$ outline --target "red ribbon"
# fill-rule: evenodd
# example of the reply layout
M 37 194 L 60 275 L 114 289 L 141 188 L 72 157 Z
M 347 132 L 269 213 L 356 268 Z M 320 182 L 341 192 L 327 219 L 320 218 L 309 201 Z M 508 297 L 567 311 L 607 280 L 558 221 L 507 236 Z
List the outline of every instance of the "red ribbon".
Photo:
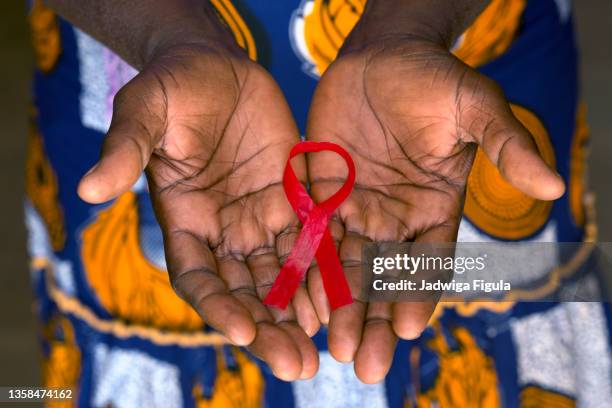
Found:
M 302 224 L 302 228 L 288 257 L 265 300 L 265 304 L 285 309 L 297 289 L 312 261 L 313 256 L 317 261 L 325 290 L 332 310 L 348 304 L 352 303 L 352 296 L 333 242 L 331 234 L 327 227 L 330 219 L 337 207 L 348 197 L 352 190 L 355 182 L 355 167 L 352 159 L 348 152 L 338 145 L 330 142 L 319 142 L 305 141 L 297 144 L 292 148 L 284 172 L 283 185 L 287 199 L 296 213 Z M 343 186 L 331 197 L 317 205 L 313 202 L 305 188 L 298 180 L 290 163 L 291 158 L 303 153 L 331 151 L 340 155 L 346 162 L 348 169 L 348 177 Z

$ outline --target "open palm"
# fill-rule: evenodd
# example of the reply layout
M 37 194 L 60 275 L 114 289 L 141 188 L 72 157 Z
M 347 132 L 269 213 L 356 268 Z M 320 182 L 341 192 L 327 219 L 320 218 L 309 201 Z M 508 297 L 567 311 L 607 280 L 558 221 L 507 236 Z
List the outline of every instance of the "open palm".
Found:
M 513 117 L 508 104 L 498 86 L 451 55 L 446 49 L 425 41 L 409 38 L 389 38 L 354 49 L 347 47 L 324 74 L 316 90 L 309 117 L 307 139 L 333 141 L 347 148 L 354 158 L 357 174 L 354 192 L 340 208 L 330 229 L 339 244 L 339 253 L 354 294 L 359 294 L 361 282 L 361 246 L 368 242 L 455 242 L 461 215 L 466 182 L 477 146 L 481 147 L 507 180 L 525 193 L 540 199 L 555 199 L 563 193 L 563 182 L 542 160 L 528 131 Z M 365 382 L 381 381 L 390 367 L 397 336 L 407 339 L 419 337 L 436 305 L 432 302 L 359 302 L 331 312 L 322 293 L 320 275 L 315 267 L 309 274 L 309 288 L 318 314 L 323 322 L 329 324 L 329 345 L 331 354 L 340 361 L 355 361 L 356 374 Z M 342 162 L 332 155 L 320 154 L 308 159 L 308 169 L 314 197 L 320 201 L 337 190 L 347 175 Z
M 285 199 L 281 183 L 283 168 L 290 149 L 299 139 L 297 130 L 280 89 L 263 69 L 237 51 L 226 51 L 204 43 L 166 49 L 119 92 L 115 99 L 112 124 L 105 142 L 100 162 L 82 180 L 78 193 L 89 202 L 104 202 L 131 188 L 145 167 L 156 215 L 162 228 L 170 280 L 177 293 L 198 311 L 206 323 L 225 334 L 235 344 L 248 345 L 250 350 L 269 364 L 276 375 L 287 380 L 312 376 L 319 365 L 316 349 L 309 338 L 318 329 L 318 321 L 305 289 L 299 288 L 292 306 L 283 311 L 267 309 L 261 302 L 279 272 L 281 260 L 291 249 L 299 221 Z M 297 173 L 305 180 L 304 161 L 293 164 Z

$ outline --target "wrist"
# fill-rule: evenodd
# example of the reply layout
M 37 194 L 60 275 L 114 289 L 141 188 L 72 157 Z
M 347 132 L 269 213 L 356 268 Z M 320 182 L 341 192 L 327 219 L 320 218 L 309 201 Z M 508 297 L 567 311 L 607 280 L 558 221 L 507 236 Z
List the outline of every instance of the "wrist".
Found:
M 192 13 L 175 17 L 170 17 L 167 24 L 154 28 L 140 53 L 140 66 L 144 66 L 157 57 L 177 48 L 196 47 L 213 50 L 217 52 L 227 53 L 237 56 L 243 54 L 233 36 L 221 21 L 210 4 L 206 1 L 204 6 L 199 8 Z
M 481 12 L 489 2 L 489 0 L 369 0 L 362 16 L 344 45 L 348 48 L 360 48 L 379 41 L 390 39 L 407 39 L 430 43 L 449 50 L 455 41 Z

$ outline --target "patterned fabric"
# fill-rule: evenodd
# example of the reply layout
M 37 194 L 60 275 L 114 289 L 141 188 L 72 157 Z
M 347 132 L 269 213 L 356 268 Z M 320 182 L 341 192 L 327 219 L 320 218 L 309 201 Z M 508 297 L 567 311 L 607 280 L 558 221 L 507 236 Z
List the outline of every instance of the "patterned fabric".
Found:
M 76 197 L 78 179 L 97 160 L 102 140 L 110 122 L 113 95 L 137 72 L 99 42 L 59 18 L 39 0 L 31 0 L 29 17 L 37 66 L 34 81 L 26 175 L 26 210 L 32 278 L 40 327 L 44 385 L 74 387 L 79 398 L 51 406 L 108 407 L 356 407 L 524 407 L 565 406 L 604 407 L 612 400 L 612 365 L 610 357 L 610 306 L 594 303 L 492 303 L 440 304 L 427 330 L 419 340 L 399 342 L 391 372 L 381 384 L 365 385 L 357 380 L 350 365 L 339 364 L 328 354 L 324 329 L 314 339 L 321 351 L 321 369 L 315 379 L 288 384 L 274 378 L 268 368 L 244 351 L 225 345 L 222 337 L 208 329 L 187 305 L 172 293 L 165 268 L 161 233 L 153 215 L 144 178 L 130 191 L 107 205 L 88 205 Z M 458 238 L 463 241 L 579 242 L 596 239 L 588 208 L 584 206 L 585 145 L 588 135 L 578 94 L 576 57 L 570 5 L 564 0 L 495 0 L 457 42 L 453 51 L 466 62 L 500 83 L 518 119 L 531 131 L 546 161 L 555 166 L 568 184 L 568 193 L 552 204 L 531 199 L 506 183 L 484 155 L 479 152 L 468 182 L 467 200 Z M 268 68 L 284 91 L 300 127 L 304 127 L 309 102 L 318 78 L 334 59 L 344 39 L 363 12 L 365 0 L 304 0 L 300 1 L 216 0 L 210 1 L 249 55 Z M 537 279 L 557 254 L 549 254 L 523 270 L 522 279 Z

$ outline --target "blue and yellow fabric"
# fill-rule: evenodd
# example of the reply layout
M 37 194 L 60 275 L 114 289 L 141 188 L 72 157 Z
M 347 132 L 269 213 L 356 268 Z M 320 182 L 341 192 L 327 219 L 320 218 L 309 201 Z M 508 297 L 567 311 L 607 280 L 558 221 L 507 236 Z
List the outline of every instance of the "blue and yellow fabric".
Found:
M 96 161 L 105 131 L 109 126 L 113 96 L 136 72 L 107 48 L 54 14 L 41 0 L 30 0 L 29 20 L 36 59 L 26 172 L 26 213 L 33 284 L 40 327 L 44 385 L 75 388 L 77 399 L 56 406 L 103 407 L 311 407 L 519 407 L 602 407 L 611 401 L 610 308 L 596 303 L 490 303 L 441 304 L 424 335 L 418 341 L 400 341 L 390 374 L 383 383 L 367 386 L 357 382 L 351 367 L 337 363 L 328 355 L 324 330 L 314 338 L 321 351 L 321 371 L 313 380 L 287 383 L 275 379 L 269 370 L 246 352 L 224 344 L 223 338 L 208 329 L 191 309 L 173 293 L 166 274 L 160 229 L 155 221 L 144 180 L 127 193 L 107 205 L 87 205 L 76 196 L 78 178 Z M 568 193 L 555 203 L 533 200 L 507 184 L 484 155 L 478 152 L 470 178 L 459 239 L 465 241 L 588 241 L 596 239 L 591 210 L 585 203 L 584 173 L 588 135 L 584 107 L 579 102 L 576 52 L 569 0 L 494 0 L 456 43 L 453 52 L 467 63 L 499 82 L 504 90 L 518 119 L 531 131 L 545 160 L 556 168 L 569 185 Z M 347 35 L 364 10 L 365 0 L 304 0 L 298 1 L 210 0 L 235 37 L 237 42 L 270 71 L 285 93 L 300 127 L 304 129 L 308 105 L 318 79 L 333 60 Z

